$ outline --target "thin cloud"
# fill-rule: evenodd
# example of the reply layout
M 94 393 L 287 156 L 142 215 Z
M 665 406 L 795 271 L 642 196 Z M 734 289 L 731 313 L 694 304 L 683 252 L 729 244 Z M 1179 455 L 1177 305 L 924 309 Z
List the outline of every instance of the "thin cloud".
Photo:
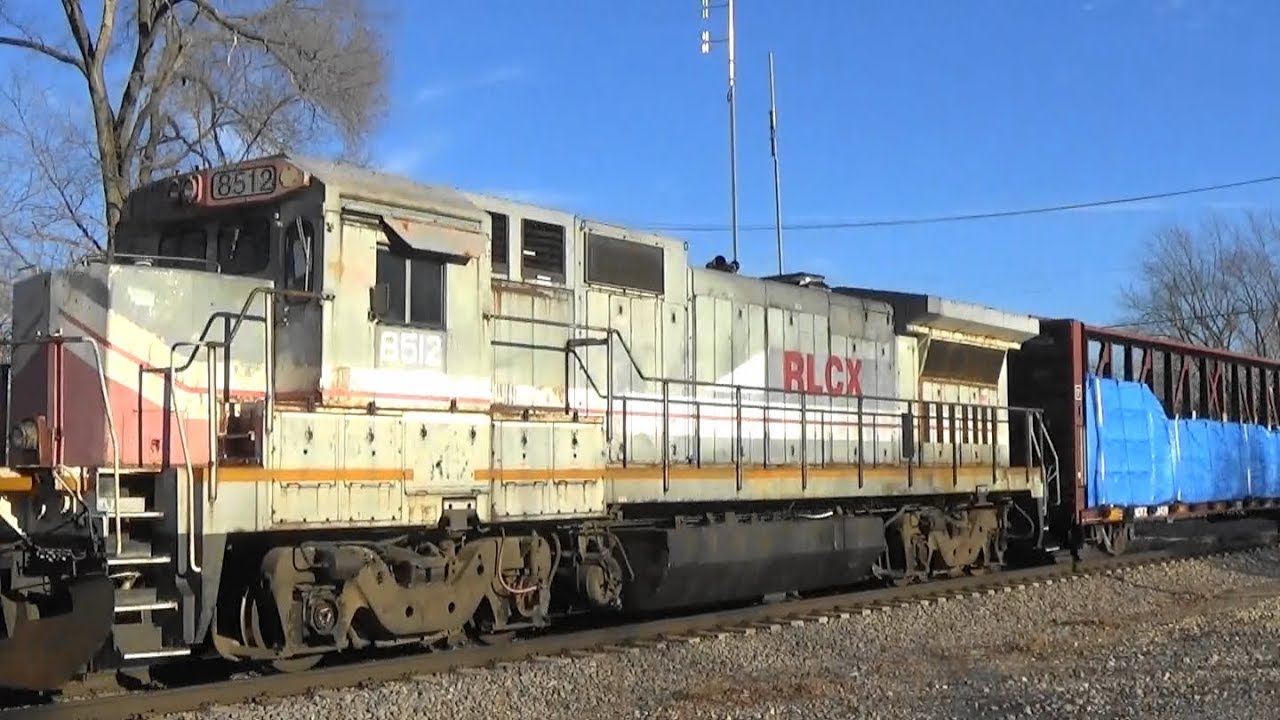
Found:
M 1224 200 L 1209 203 L 1208 205 L 1211 209 L 1218 210 L 1261 210 L 1266 207 L 1261 203 L 1253 201 L 1233 200 Z
M 564 193 L 551 190 L 527 189 L 512 188 L 500 189 L 481 190 L 480 194 L 526 204 L 546 207 L 555 209 L 570 210 L 575 207 L 584 204 L 582 197 L 571 193 Z
M 412 175 L 426 163 L 442 154 L 448 147 L 450 138 L 445 132 L 427 132 L 401 142 L 379 154 L 375 166 L 383 172 L 399 175 Z
M 377 163 L 377 167 L 384 172 L 399 175 L 408 174 L 421 165 L 423 158 L 422 152 L 414 148 L 408 147 L 399 149 L 383 156 Z
M 483 72 L 470 76 L 428 84 L 420 88 L 415 96 L 418 103 L 436 101 L 463 92 L 483 89 L 512 82 L 523 78 L 526 74 L 525 67 L 518 65 L 510 64 L 495 67 Z

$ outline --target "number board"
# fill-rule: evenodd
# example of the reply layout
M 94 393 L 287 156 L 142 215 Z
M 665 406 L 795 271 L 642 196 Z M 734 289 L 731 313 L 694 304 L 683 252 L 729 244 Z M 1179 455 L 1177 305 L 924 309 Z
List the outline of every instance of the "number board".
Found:
M 278 188 L 278 169 L 273 165 L 245 168 L 237 168 L 212 172 L 210 179 L 210 196 L 213 201 L 220 201 L 254 197 L 273 194 Z
M 441 369 L 444 363 L 443 350 L 444 337 L 442 332 L 390 327 L 382 327 L 378 329 L 377 350 L 377 367 L 382 368 L 415 369 Z

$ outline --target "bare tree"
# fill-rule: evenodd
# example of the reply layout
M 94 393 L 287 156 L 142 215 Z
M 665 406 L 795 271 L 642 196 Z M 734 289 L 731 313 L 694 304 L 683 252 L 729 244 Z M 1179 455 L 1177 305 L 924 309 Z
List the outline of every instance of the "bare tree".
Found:
M 1155 233 L 1144 248 L 1137 281 L 1121 293 L 1128 326 L 1140 331 L 1191 343 L 1267 356 L 1280 353 L 1280 223 L 1273 215 L 1251 213 L 1234 222 L 1215 214 L 1195 228 L 1172 226 Z
M 48 113 L 49 98 L 19 80 L 3 93 L 9 114 L 2 133 L 4 166 L 29 168 L 10 180 L 9 199 L 17 201 L 15 217 L 3 226 L 0 250 L 16 255 L 48 255 L 51 248 L 102 249 L 112 236 L 126 195 L 135 186 L 196 166 L 222 164 L 260 153 L 289 149 L 351 155 L 360 152 L 361 142 L 385 108 L 386 54 L 376 29 L 386 24 L 369 0 L 98 0 L 99 16 L 88 18 L 82 0 L 34 3 L 0 0 L 0 46 L 62 66 L 83 84 L 85 95 L 77 109 Z M 96 192 L 89 192 L 84 178 L 95 178 Z

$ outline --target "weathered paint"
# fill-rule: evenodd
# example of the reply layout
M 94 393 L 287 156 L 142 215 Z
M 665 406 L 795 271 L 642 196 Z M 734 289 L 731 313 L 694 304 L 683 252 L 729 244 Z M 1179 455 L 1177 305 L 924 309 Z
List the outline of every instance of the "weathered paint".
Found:
M 1021 326 L 981 335 L 982 325 L 1003 322 L 996 315 L 931 301 L 919 317 L 899 318 L 916 300 L 800 287 L 690 266 L 686 246 L 673 239 L 585 220 L 566 212 L 427 186 L 349 167 L 290 158 L 306 181 L 259 206 L 278 209 L 283 229 L 304 217 L 313 229 L 310 276 L 289 275 L 280 256 L 261 272 L 241 279 L 200 271 L 126 266 L 48 275 L 23 290 L 42 299 L 33 328 L 87 334 L 103 341 L 109 390 L 127 465 L 180 464 L 185 458 L 173 447 L 155 446 L 177 422 L 185 423 L 197 488 L 210 484 L 207 391 L 202 361 L 176 379 L 169 409 L 158 377 L 138 382 L 140 368 L 165 364 L 171 344 L 194 340 L 213 312 L 236 312 L 254 286 L 325 292 L 326 302 L 276 303 L 275 411 L 263 467 L 219 467 L 217 494 L 199 491 L 208 533 L 328 526 L 434 524 L 449 507 L 474 507 L 483 520 L 604 516 L 611 504 L 970 493 L 980 490 L 1043 493 L 1037 469 L 1009 467 L 1008 431 L 983 432 L 1003 419 L 934 416 L 930 409 L 963 401 L 995 406 L 1008 402 L 1003 379 L 981 388 L 926 376 L 929 337 L 982 348 L 1009 342 Z M 371 320 L 370 291 L 376 280 L 376 248 L 398 234 L 403 244 L 444 251 L 444 327 L 424 327 Z M 586 282 L 586 235 L 593 232 L 662 249 L 662 292 L 634 290 Z M 264 334 L 256 325 L 236 339 L 230 392 L 245 409 L 260 408 L 265 392 Z M 564 277 L 542 281 L 526 270 L 521 224 L 525 219 L 564 227 Z M 89 453 L 76 462 L 105 465 L 101 414 L 86 400 L 88 429 L 64 422 Z M 504 278 L 493 277 L 490 212 L 505 213 L 509 232 Z M 85 349 L 68 349 L 81 363 L 63 380 L 77 397 L 90 397 L 94 375 Z M 44 388 L 49 365 L 28 358 L 14 369 Z M 909 467 L 903 420 L 913 418 L 914 466 Z M 146 236 L 146 217 L 133 217 L 128 231 Z M 27 413 L 49 405 L 43 396 L 24 401 Z

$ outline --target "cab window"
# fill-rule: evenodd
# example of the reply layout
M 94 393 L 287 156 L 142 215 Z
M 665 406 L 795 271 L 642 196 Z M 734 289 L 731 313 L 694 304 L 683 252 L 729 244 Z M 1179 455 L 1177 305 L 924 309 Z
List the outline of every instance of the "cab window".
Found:
M 198 267 L 198 263 L 182 262 L 182 260 L 192 260 L 207 261 L 206 250 L 207 241 L 205 228 L 199 225 L 176 228 L 166 232 L 161 237 L 157 253 L 161 260 L 162 264 L 178 267 Z
M 313 223 L 304 218 L 298 217 L 288 224 L 285 234 L 285 271 L 286 287 L 297 290 L 311 290 L 312 267 L 315 248 Z
M 218 226 L 218 255 L 219 269 L 223 274 L 234 275 L 250 275 L 260 273 L 266 269 L 270 259 L 270 226 L 265 218 L 249 218 L 241 222 L 228 222 Z
M 441 259 L 422 253 L 407 254 L 395 252 L 388 246 L 380 245 L 377 250 L 376 273 L 376 282 L 385 294 L 386 308 L 380 319 L 386 322 L 443 329 L 445 323 L 445 264 Z

